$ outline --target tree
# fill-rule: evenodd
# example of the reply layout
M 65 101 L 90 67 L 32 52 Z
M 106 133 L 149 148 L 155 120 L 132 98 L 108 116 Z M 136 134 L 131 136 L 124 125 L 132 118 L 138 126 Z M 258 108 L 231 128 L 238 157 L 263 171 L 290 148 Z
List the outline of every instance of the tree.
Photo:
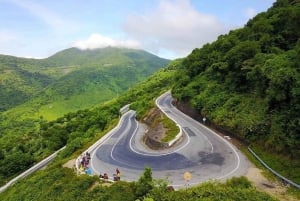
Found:
M 137 198 L 138 198 L 142 199 L 148 193 L 152 190 L 154 186 L 153 184 L 152 171 L 150 167 L 145 167 L 144 172 L 139 179 L 136 185 L 136 191 L 135 193 Z

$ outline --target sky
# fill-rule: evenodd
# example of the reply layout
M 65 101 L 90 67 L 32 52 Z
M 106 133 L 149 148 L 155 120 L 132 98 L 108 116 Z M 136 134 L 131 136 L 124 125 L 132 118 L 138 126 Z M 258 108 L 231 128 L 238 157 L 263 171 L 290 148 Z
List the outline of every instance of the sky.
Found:
M 0 0 L 0 54 L 11 55 L 20 57 L 39 58 L 46 58 L 59 51 L 72 47 L 83 49 L 91 49 L 111 46 L 143 49 L 164 58 L 173 59 L 187 56 L 194 48 L 198 48 L 217 39 L 219 35 L 228 33 L 232 29 L 243 27 L 249 19 L 271 7 L 275 0 Z

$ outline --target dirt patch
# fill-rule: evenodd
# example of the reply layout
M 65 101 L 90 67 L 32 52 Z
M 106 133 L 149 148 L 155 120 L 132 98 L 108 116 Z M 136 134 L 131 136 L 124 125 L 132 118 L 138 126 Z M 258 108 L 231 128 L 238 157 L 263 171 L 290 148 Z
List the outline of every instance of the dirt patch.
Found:
M 100 185 L 100 182 L 96 181 L 98 182 L 93 183 L 93 185 L 86 191 L 90 192 L 91 191 Z
M 108 182 L 104 182 L 100 184 L 103 186 L 104 186 L 108 187 L 112 185 L 114 183 Z
M 63 163 L 63 167 L 70 168 L 70 169 L 75 167 L 76 159 L 72 159 L 70 160 L 64 164 Z
M 297 201 L 299 200 L 287 194 L 289 193 L 285 192 L 287 191 L 287 188 L 283 186 L 280 183 L 276 182 L 272 182 L 266 179 L 263 175 L 261 170 L 255 167 L 250 167 L 246 176 L 253 184 L 257 189 L 262 191 L 266 192 L 276 198 L 282 201 Z
M 88 190 L 89 191 L 91 191 L 97 187 L 100 186 L 108 187 L 112 185 L 113 183 L 112 182 L 108 182 L 101 180 L 100 181 L 96 181 Z
M 145 140 L 145 144 L 151 148 L 154 149 L 160 149 L 164 147 L 161 141 L 165 136 L 166 130 L 160 120 L 161 119 L 163 114 L 159 109 L 155 107 L 156 108 L 152 108 L 149 112 L 143 119 L 143 123 L 147 125 L 148 129 L 146 133 Z
M 161 119 L 163 114 L 159 109 L 155 107 L 156 108 L 152 108 L 149 112 L 143 119 L 143 124 L 144 122 L 147 126 L 148 127 L 147 136 L 159 141 L 165 136 L 165 130 L 160 120 Z

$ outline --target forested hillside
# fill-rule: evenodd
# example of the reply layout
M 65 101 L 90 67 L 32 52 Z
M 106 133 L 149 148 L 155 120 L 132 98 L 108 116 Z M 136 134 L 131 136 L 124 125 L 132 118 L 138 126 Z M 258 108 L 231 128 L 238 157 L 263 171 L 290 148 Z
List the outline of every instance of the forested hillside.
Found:
M 178 73 L 176 85 L 172 91 L 176 98 L 180 101 L 191 104 L 201 115 L 206 117 L 208 121 L 230 132 L 251 145 L 258 151 L 268 153 L 268 160 L 273 166 L 281 170 L 285 176 L 300 182 L 300 90 L 300 5 L 299 1 L 289 0 L 278 0 L 267 12 L 261 13 L 248 22 L 244 28 L 232 31 L 228 34 L 220 36 L 218 40 L 199 49 L 195 49 L 182 63 L 181 69 Z M 280 156 L 280 161 L 275 155 Z
M 147 52 L 140 50 L 107 47 L 106 48 L 91 50 L 80 50 L 76 48 L 71 48 L 60 52 L 46 59 L 27 59 L 1 55 L 0 58 L 0 69 L 1 73 L 0 78 L 0 88 L 1 104 L 0 112 L 12 108 L 23 103 L 29 102 L 11 111 L 16 116 L 42 116 L 48 119 L 54 119 L 68 112 L 88 108 L 98 103 L 108 100 L 144 79 L 167 64 L 168 60 L 160 58 Z
M 300 68 L 300 5 L 298 0 L 278 0 L 267 12 L 259 14 L 247 23 L 244 28 L 232 31 L 228 34 L 220 36 L 217 41 L 194 50 L 189 56 L 181 60 L 176 60 L 149 78 L 121 94 L 123 84 L 130 81 L 132 74 L 123 72 L 123 68 L 109 72 L 107 77 L 101 74 L 116 64 L 114 57 L 109 57 L 100 64 L 96 62 L 100 60 L 101 54 L 94 55 L 94 51 L 82 51 L 74 48 L 59 53 L 45 60 L 22 60 L 21 64 L 16 65 L 18 71 L 25 71 L 32 75 L 42 76 L 33 90 L 30 81 L 20 76 L 20 83 L 30 83 L 27 88 L 21 88 L 30 102 L 25 103 L 0 115 L 0 186 L 14 176 L 63 146 L 67 146 L 59 155 L 55 162 L 49 165 L 46 170 L 42 170 L 17 183 L 0 195 L 0 200 L 137 200 L 271 200 L 275 199 L 257 190 L 244 178 L 234 178 L 222 184 L 212 182 L 190 189 L 170 192 L 163 181 L 152 181 L 151 172 L 146 169 L 138 182 L 117 182 L 110 187 L 98 185 L 99 178 L 85 175 L 78 176 L 71 169 L 61 168 L 64 163 L 76 157 L 94 142 L 100 138 L 118 122 L 119 108 L 131 102 L 131 108 L 137 111 L 137 117 L 141 118 L 154 104 L 153 100 L 163 92 L 171 88 L 173 94 L 179 103 L 190 104 L 198 113 L 207 118 L 207 125 L 213 124 L 229 132 L 253 147 L 263 157 L 270 162 L 272 167 L 299 184 L 300 150 Z M 74 104 L 80 95 L 86 96 L 89 90 L 93 95 L 98 89 L 92 88 L 99 82 L 103 86 L 108 80 L 114 94 L 121 93 L 117 98 L 91 108 L 65 114 L 52 121 L 46 119 L 54 119 L 55 113 L 48 117 L 39 114 L 47 114 L 60 105 L 64 111 L 67 106 L 64 102 L 69 100 Z M 144 59 L 140 56 L 146 52 L 132 52 L 117 56 L 131 72 L 131 66 L 143 66 Z M 24 114 L 33 114 L 34 120 L 23 116 L 21 121 L 12 120 Z M 10 105 L 5 106 L 4 110 L 22 103 L 21 99 Z M 130 62 L 127 56 L 138 59 L 138 63 Z M 5 67 L 4 73 L 13 73 L 12 68 Z M 90 77 L 89 82 L 82 81 L 81 77 Z M 45 103 L 45 107 L 28 107 Z M 148 59 L 157 63 L 155 56 Z M 44 61 L 45 65 L 40 72 L 40 66 Z M 145 73 L 145 68 L 135 68 Z M 16 60 L 11 57 L 7 60 Z M 10 90 L 7 85 L 5 90 Z
M 56 131 L 57 125 L 45 134 L 42 130 L 48 121 L 56 119 L 61 116 L 58 121 L 62 121 L 73 120 L 72 112 L 94 107 L 123 93 L 124 91 L 145 79 L 159 69 L 164 67 L 169 61 L 141 50 L 114 48 L 109 47 L 101 49 L 83 51 L 75 48 L 71 48 L 58 53 L 49 58 L 40 60 L 19 58 L 8 56 L 0 56 L 0 97 L 2 113 L 0 111 L 0 183 L 3 184 L 7 179 L 31 166 L 35 162 L 48 155 L 58 148 L 66 144 L 68 140 L 67 133 L 70 132 L 69 128 L 59 132 Z M 88 122 L 86 126 L 81 122 L 80 128 L 85 131 L 91 127 L 98 127 L 102 120 L 95 119 Z M 61 119 L 66 113 L 71 118 Z M 110 120 L 108 116 L 104 118 L 106 123 Z
M 100 106 L 91 110 L 77 111 L 79 112 L 68 114 L 52 122 L 42 122 L 40 131 L 33 134 L 36 138 L 30 140 L 25 144 L 19 146 L 19 151 L 13 156 L 2 158 L 1 170 L 10 173 L 11 168 L 16 168 L 10 160 L 16 160 L 21 161 L 17 165 L 30 163 L 30 154 L 21 153 L 20 148 L 29 153 L 34 153 L 37 149 L 36 155 L 46 152 L 51 152 L 66 144 L 67 146 L 58 157 L 56 161 L 48 166 L 47 169 L 39 171 L 31 176 L 23 180 L 18 182 L 0 195 L 1 200 L 83 200 L 97 200 L 114 201 L 153 200 L 194 200 L 198 199 L 209 200 L 237 200 L 241 199 L 246 200 L 260 200 L 273 201 L 275 199 L 266 194 L 255 189 L 247 179 L 243 178 L 234 178 L 223 184 L 218 182 L 209 182 L 187 190 L 171 191 L 167 188 L 167 181 L 155 180 L 152 177 L 151 169 L 146 168 L 144 173 L 137 182 L 129 182 L 119 181 L 108 187 L 109 184 L 102 185 L 97 176 L 78 175 L 71 169 L 61 167 L 65 162 L 77 156 L 95 141 L 101 137 L 117 123 L 120 107 L 128 103 L 132 103 L 131 107 L 137 111 L 138 118 L 142 118 L 146 111 L 153 107 L 155 104 L 153 100 L 172 86 L 174 82 L 173 78 L 179 62 L 175 60 L 167 69 L 161 70 L 146 80 L 119 97 Z
M 17 64 L 22 63 L 29 63 L 33 60 L 28 59 L 16 58 L 16 57 L 0 55 L 0 98 L 1 96 L 0 103 L 0 113 L 15 106 L 23 103 L 27 101 L 32 97 L 37 94 L 45 87 L 50 84 L 53 80 L 52 78 L 42 74 L 39 72 L 31 72 L 24 69 Z

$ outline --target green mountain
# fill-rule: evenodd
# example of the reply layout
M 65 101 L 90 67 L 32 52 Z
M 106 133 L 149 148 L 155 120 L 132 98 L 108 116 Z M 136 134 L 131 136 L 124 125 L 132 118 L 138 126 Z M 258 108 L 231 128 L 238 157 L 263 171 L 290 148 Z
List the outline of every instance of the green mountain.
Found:
M 101 137 L 117 123 L 120 108 L 126 104 L 131 103 L 131 108 L 137 111 L 137 117 L 141 118 L 154 104 L 153 100 L 164 91 L 172 88 L 172 93 L 177 99 L 178 105 L 189 105 L 199 114 L 207 118 L 207 124 L 229 132 L 252 146 L 271 167 L 299 184 L 299 163 L 300 82 L 299 61 L 300 55 L 300 21 L 300 6 L 299 1 L 291 0 L 277 0 L 269 10 L 258 15 L 248 22 L 244 28 L 232 31 L 228 34 L 219 37 L 217 41 L 194 50 L 188 57 L 173 61 L 165 68 L 160 70 L 146 80 L 131 88 L 116 98 L 92 108 L 69 113 L 53 121 L 49 122 L 39 119 L 37 128 L 18 136 L 14 135 L 3 136 L 0 142 L 0 182 L 4 183 L 13 175 L 25 169 L 66 144 L 66 149 L 61 152 L 55 162 L 49 165 L 47 169 L 39 171 L 28 178 L 20 181 L 0 195 L 0 200 L 46 200 L 184 200 L 276 200 L 252 187 L 250 183 L 243 178 L 229 180 L 225 184 L 213 183 L 206 183 L 201 186 L 185 190 L 175 191 L 169 191 L 164 183 L 160 181 L 153 183 L 150 173 L 146 171 L 138 182 L 117 182 L 110 187 L 99 184 L 99 177 L 78 176 L 70 169 L 61 167 L 67 161 L 74 158 Z M 68 64 L 66 75 L 61 75 L 62 67 L 51 71 L 51 67 L 60 66 L 51 60 L 43 75 L 58 80 L 72 73 L 77 71 L 78 66 L 70 61 L 64 61 Z M 12 130 L 19 125 L 15 121 L 8 129 Z M 0 122 L 6 122 L 5 116 L 0 116 Z M 26 128 L 23 123 L 19 130 Z
M 39 72 L 31 72 L 24 69 L 21 65 L 30 65 L 30 66 L 34 63 L 33 60 L 14 57 L 10 56 L 0 55 L 0 94 L 1 98 L 0 101 L 0 112 L 4 111 L 27 101 L 32 97 L 40 92 L 43 88 L 52 83 L 53 79 Z
M 27 168 L 35 161 L 40 159 L 66 142 L 63 140 L 57 144 L 57 140 L 50 145 L 46 145 L 46 142 L 41 143 L 42 139 L 40 133 L 36 133 L 39 129 L 42 123 L 61 117 L 70 112 L 91 108 L 119 95 L 137 83 L 145 79 L 159 69 L 163 68 L 169 61 L 158 57 L 147 52 L 140 50 L 107 47 L 107 48 L 83 51 L 75 48 L 71 48 L 60 52 L 48 58 L 39 60 L 31 59 L 18 58 L 10 56 L 0 56 L 0 93 L 1 101 L 0 126 L 0 158 L 2 162 L 6 161 L 0 170 L 0 180 L 4 182 L 1 175 L 6 175 L 5 178 L 9 178 L 16 173 Z M 6 160 L 1 159 L 1 155 L 5 155 Z M 14 162 L 19 161 L 17 166 Z M 7 167 L 11 167 L 8 171 Z
M 167 64 L 168 60 L 160 58 L 145 51 L 139 50 L 116 48 L 107 48 L 92 50 L 80 50 L 76 48 L 71 48 L 60 52 L 48 58 L 40 60 L 27 59 L 5 56 L 0 56 L 1 81 L 0 89 L 1 101 L 1 110 L 4 111 L 10 108 L 14 108 L 6 112 L 8 116 L 19 117 L 38 117 L 42 116 L 46 119 L 51 120 L 70 112 L 91 107 L 104 101 L 109 100 L 153 73 Z

